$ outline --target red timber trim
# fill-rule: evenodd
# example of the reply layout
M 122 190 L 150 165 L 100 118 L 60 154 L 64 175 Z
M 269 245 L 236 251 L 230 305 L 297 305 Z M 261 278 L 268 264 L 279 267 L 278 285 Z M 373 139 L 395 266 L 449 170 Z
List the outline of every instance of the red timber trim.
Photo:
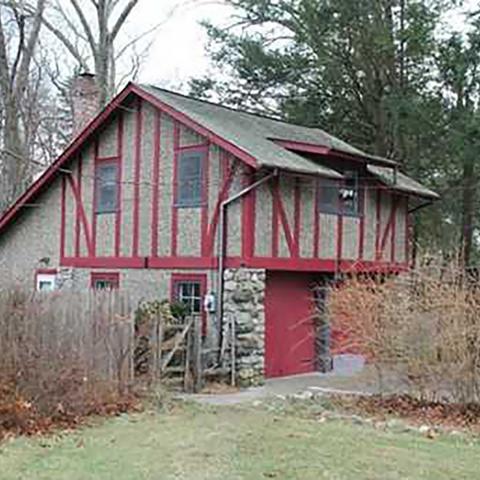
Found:
M 191 129 L 201 136 L 205 137 L 208 141 L 217 145 L 226 150 L 247 164 L 254 168 L 257 168 L 257 162 L 255 158 L 247 152 L 221 137 L 212 131 L 193 120 L 190 117 L 183 113 L 178 111 L 155 96 L 147 92 L 137 85 L 131 84 L 129 86 L 133 92 L 163 111 L 179 122 Z
M 204 336 L 206 335 L 207 331 L 206 313 L 203 307 L 203 299 L 207 292 L 207 274 L 174 273 L 171 275 L 170 286 L 170 298 L 172 302 L 177 301 L 176 292 L 176 284 L 182 282 L 197 282 L 200 284 L 201 306 L 202 334 Z
M 250 258 L 254 256 L 255 248 L 255 228 L 256 206 L 256 192 L 252 190 L 242 198 L 242 257 L 246 258 Z M 247 169 L 243 183 L 243 187 L 246 188 L 254 183 L 254 169 Z
M 201 217 L 201 256 L 206 256 L 208 241 L 207 237 L 208 233 L 208 196 L 210 144 L 206 143 L 195 144 L 182 146 L 180 143 L 180 131 L 181 127 L 179 123 L 175 121 L 174 132 L 174 166 L 173 180 L 172 219 L 172 223 L 171 256 L 177 256 L 178 238 L 178 206 L 176 205 L 178 189 L 178 159 L 181 152 L 188 150 L 195 150 L 204 152 L 202 168 L 202 199 L 200 207 Z
M 301 142 L 285 140 L 277 139 L 270 139 L 277 144 L 285 148 L 286 149 L 298 151 L 302 152 L 319 154 L 323 155 L 327 155 L 331 153 L 331 149 L 324 145 L 313 144 L 305 142 Z
M 411 249 L 413 248 L 413 231 L 411 223 L 411 215 L 409 212 L 409 201 L 408 197 L 405 197 L 405 234 L 404 232 L 405 238 L 405 263 L 409 266 L 411 261 L 410 256 Z
M 207 240 L 206 243 L 206 251 L 204 256 L 211 256 L 214 254 L 213 250 L 215 243 L 215 236 L 217 232 L 218 225 L 221 205 L 222 202 L 228 198 L 230 188 L 234 178 L 237 166 L 235 161 L 229 161 L 228 157 L 222 153 L 219 156 L 220 167 L 222 180 L 222 184 L 219 193 L 214 209 L 211 222 L 206 235 Z M 225 217 L 225 238 L 227 238 L 227 220 Z
M 279 237 L 279 223 L 281 223 L 285 236 L 290 255 L 291 257 L 295 257 L 298 250 L 298 239 L 295 239 L 292 235 L 280 193 L 280 187 L 279 178 L 275 177 L 270 185 L 272 196 L 272 257 L 278 257 Z
M 96 229 L 97 215 L 96 211 L 97 201 L 97 165 L 99 161 L 99 151 L 98 136 L 94 143 L 94 160 L 92 163 L 92 168 L 93 188 L 92 209 L 91 216 L 92 214 L 91 228 L 92 226 L 91 235 L 91 245 L 88 251 L 90 256 L 96 256 Z
M 409 267 L 404 263 L 396 263 L 376 261 L 366 261 L 344 260 L 338 262 L 334 259 L 309 259 L 299 258 L 295 259 L 287 258 L 278 258 L 256 257 L 246 262 L 240 258 L 230 258 L 226 260 L 226 268 L 238 268 L 242 266 L 249 268 L 262 268 L 274 270 L 302 271 L 325 272 L 332 272 L 339 271 L 344 273 L 395 272 L 405 271 Z
M 381 224 L 381 190 L 377 185 L 376 196 L 376 214 L 375 247 L 375 259 L 378 260 L 381 258 L 380 246 Z
M 61 208 L 60 233 L 60 258 L 63 258 L 65 255 L 65 238 L 66 216 L 66 178 L 64 174 L 61 181 L 61 205 L 60 210 Z
M 83 268 L 146 268 L 147 263 L 145 258 L 141 257 L 134 258 L 126 257 L 96 257 L 91 256 L 87 257 L 64 257 L 60 259 L 61 266 Z
M 300 253 L 301 224 L 302 221 L 301 216 L 301 182 L 300 177 L 295 177 L 294 196 L 294 249 L 293 256 L 298 257 Z
M 279 187 L 279 178 L 275 177 L 272 181 L 270 189 L 271 190 L 272 204 L 272 235 L 271 254 L 274 258 L 278 257 L 279 241 L 279 218 L 278 203 L 276 200 L 275 192 Z
M 96 287 L 95 286 L 96 281 L 107 281 L 111 282 L 113 288 L 118 289 L 120 285 L 120 279 L 119 272 L 92 272 L 90 276 L 90 286 L 92 289 Z
M 76 208 L 75 231 L 75 256 L 80 256 L 80 209 L 79 204 L 80 203 L 76 202 Z M 82 198 L 82 162 L 83 160 L 82 155 L 79 155 L 77 162 L 77 179 L 78 191 L 80 199 Z
M 133 226 L 132 253 L 132 257 L 137 257 L 139 248 L 139 232 L 140 210 L 140 174 L 142 150 L 142 139 L 143 121 L 142 100 L 138 97 L 136 108 L 136 120 L 134 144 L 134 191 L 133 214 L 132 224 Z
M 227 257 L 225 264 L 225 268 L 263 268 L 275 270 L 324 272 L 334 272 L 338 269 L 343 272 L 391 272 L 404 271 L 408 269 L 408 265 L 403 262 L 394 263 L 382 261 L 357 261 L 343 260 L 339 263 L 334 259 L 320 259 L 257 257 L 246 259 L 239 257 Z M 92 257 L 77 258 L 73 257 L 63 257 L 60 262 L 61 266 L 84 268 L 107 268 L 112 269 L 123 268 L 142 269 L 146 268 L 157 269 L 177 269 L 181 270 L 202 269 L 212 270 L 217 268 L 217 260 L 213 258 L 191 257 L 140 257 L 136 258 Z
M 336 243 L 337 248 L 336 255 L 337 261 L 339 264 L 342 258 L 343 244 L 343 214 L 338 212 L 337 217 L 337 221 L 336 238 L 337 242 Z
M 201 195 L 202 195 L 201 218 L 201 255 L 206 257 L 208 248 L 208 241 L 207 234 L 208 236 L 209 218 L 208 219 L 209 211 L 209 181 L 210 173 L 209 175 L 210 165 L 210 143 L 206 143 L 206 152 L 203 159 L 202 172 L 202 190 Z
M 354 161 L 392 167 L 397 163 L 391 160 L 378 158 L 371 158 L 360 155 L 354 155 L 331 148 L 325 145 L 311 143 L 272 138 L 270 140 L 286 149 L 294 151 L 316 154 L 326 156 L 328 155 Z
M 122 213 L 122 192 L 123 170 L 123 146 L 124 124 L 124 120 L 123 113 L 120 113 L 118 118 L 117 131 L 117 144 L 118 166 L 118 175 L 117 198 L 117 208 L 115 224 L 115 234 L 114 253 L 115 257 L 120 257 L 121 247 L 121 235 Z
M 340 200 L 338 200 L 340 208 L 337 214 L 336 242 L 336 254 L 337 268 L 340 269 L 340 263 L 342 259 L 343 249 L 343 206 L 340 202 Z
M 75 199 L 78 214 L 79 218 L 84 230 L 85 240 L 86 245 L 89 256 L 94 256 L 95 252 L 95 249 L 86 214 L 84 208 L 83 204 L 78 187 L 76 184 L 74 179 L 71 174 L 67 174 L 65 178 L 66 178 L 69 184 Z M 63 229 L 65 230 L 65 219 L 64 221 Z M 65 217 L 65 210 L 63 215 Z M 93 207 L 93 212 L 95 210 Z M 63 236 L 65 236 L 65 231 Z M 64 200 L 61 201 L 64 203 Z
M 95 144 L 95 155 L 93 165 L 94 176 L 92 213 L 92 247 L 89 251 L 89 255 L 94 256 L 96 255 L 96 234 L 98 217 L 99 213 L 96 212 L 97 196 L 97 179 L 98 175 L 97 173 L 99 165 L 104 164 L 113 164 L 117 165 L 117 208 L 114 213 L 115 213 L 115 223 L 113 235 L 113 250 L 112 255 L 116 257 L 120 257 L 121 227 L 121 212 L 122 208 L 121 204 L 122 168 L 122 159 L 120 155 L 100 157 L 98 153 L 98 140 Z M 122 134 L 116 141 L 119 142 L 123 142 Z M 118 130 L 119 126 L 117 126 L 117 136 L 119 135 Z M 119 144 L 117 142 L 117 151 Z M 121 123 L 119 119 L 119 124 Z
M 396 248 L 396 220 L 398 208 L 398 196 L 393 196 L 392 213 L 391 236 L 391 245 L 390 260 L 393 264 L 395 262 Z
M 250 166 L 257 168 L 257 161 L 253 156 L 210 130 L 202 126 L 182 113 L 148 93 L 138 86 L 130 82 L 84 129 L 45 172 L 36 180 L 0 218 L 0 230 L 4 228 L 17 214 L 25 204 L 42 191 L 44 187 L 54 179 L 60 168 L 76 154 L 86 141 L 94 135 L 97 129 L 132 93 L 139 96 L 153 105 L 159 108 L 201 135 L 205 136 L 209 141 L 223 148 Z
M 60 170 L 60 168 L 74 156 L 84 144 L 86 140 L 92 136 L 96 130 L 121 104 L 132 91 L 132 86 L 130 83 L 125 89 L 102 110 L 85 128 L 68 146 L 64 151 L 47 169 L 18 199 L 3 215 L 0 219 L 0 230 L 4 228 L 15 216 L 26 202 L 32 199 L 36 195 L 53 179 Z
M 178 210 L 175 205 L 177 197 L 178 181 L 178 161 L 180 138 L 180 125 L 176 120 L 174 123 L 174 136 L 173 145 L 174 149 L 173 168 L 173 180 L 171 212 L 171 256 L 176 257 L 177 255 L 178 220 Z
M 381 238 L 379 253 L 379 258 L 376 260 L 380 260 L 383 258 L 383 254 L 389 237 L 390 235 L 392 244 L 394 243 L 394 237 L 393 237 L 395 229 L 395 220 L 397 208 L 397 197 L 392 197 L 391 207 L 389 217 Z
M 319 206 L 320 198 L 319 182 L 318 179 L 315 179 L 314 203 L 314 220 L 313 224 L 314 228 L 313 237 L 313 257 L 318 259 L 319 255 L 319 251 L 320 245 L 319 246 L 320 236 L 320 210 Z
M 360 207 L 361 211 L 359 219 L 358 247 L 358 256 L 359 260 L 363 260 L 364 254 L 365 232 L 365 220 L 367 212 L 366 211 L 366 207 L 368 191 L 368 186 L 362 182 L 360 185 L 360 199 L 361 203 Z
M 153 158 L 153 168 L 152 203 L 151 234 L 151 253 L 152 257 L 158 257 L 158 237 L 159 215 L 159 194 L 160 172 L 161 124 L 161 111 L 157 109 L 155 110 L 154 129 L 154 136 L 153 143 L 154 147 Z

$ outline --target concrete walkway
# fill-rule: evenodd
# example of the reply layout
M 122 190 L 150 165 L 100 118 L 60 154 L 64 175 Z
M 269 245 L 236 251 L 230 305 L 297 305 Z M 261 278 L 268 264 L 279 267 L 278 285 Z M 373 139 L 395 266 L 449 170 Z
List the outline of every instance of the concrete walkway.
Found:
M 357 372 L 339 372 L 324 374 L 317 372 L 267 380 L 263 386 L 244 389 L 233 393 L 181 395 L 182 398 L 212 405 L 230 405 L 264 399 L 268 397 L 298 395 L 307 392 L 314 394 L 329 394 L 340 393 L 358 395 L 368 395 L 379 393 L 378 379 L 373 367 L 368 366 Z M 383 386 L 383 393 L 392 393 L 402 391 L 403 387 L 396 376 L 391 374 Z

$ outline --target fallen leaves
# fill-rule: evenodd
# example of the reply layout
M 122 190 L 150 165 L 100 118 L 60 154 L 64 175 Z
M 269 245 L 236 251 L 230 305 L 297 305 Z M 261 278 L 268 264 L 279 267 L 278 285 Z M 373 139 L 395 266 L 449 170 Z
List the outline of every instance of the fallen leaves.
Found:
M 436 432 L 430 427 L 435 426 L 450 427 L 473 430 L 480 432 L 480 404 L 441 403 L 423 400 L 407 395 L 395 395 L 391 396 L 362 396 L 358 397 L 346 396 L 337 396 L 333 399 L 335 407 L 364 416 L 370 416 L 376 418 L 394 416 L 406 419 L 414 424 L 421 425 L 426 436 L 432 439 L 436 437 Z
M 0 441 L 14 436 L 23 435 L 29 436 L 48 433 L 55 429 L 72 430 L 85 423 L 86 419 L 91 416 L 109 417 L 132 411 L 137 411 L 141 410 L 140 400 L 138 396 L 131 394 L 120 396 L 112 393 L 107 396 L 93 396 L 88 398 L 78 399 L 73 403 L 59 402 L 52 411 L 46 411 L 36 404 L 34 399 L 26 399 L 18 391 L 13 380 L 8 381 L 4 379 L 0 384 Z

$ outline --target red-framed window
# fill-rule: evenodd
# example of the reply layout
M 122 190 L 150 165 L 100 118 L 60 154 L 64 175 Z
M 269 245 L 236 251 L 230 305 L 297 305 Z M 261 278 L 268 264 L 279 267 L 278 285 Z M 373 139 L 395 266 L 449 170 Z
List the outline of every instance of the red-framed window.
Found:
M 119 289 L 119 272 L 91 272 L 91 288 L 97 290 L 104 290 Z
M 205 201 L 204 194 L 206 168 L 208 168 L 207 161 L 208 145 L 201 144 L 192 146 L 180 147 L 177 152 L 176 165 L 176 185 L 175 206 L 180 207 L 199 207 L 203 205 Z
M 341 180 L 322 178 L 319 181 L 319 191 L 317 201 L 319 205 L 319 210 L 323 213 L 340 214 L 348 216 L 358 216 L 361 214 L 364 198 L 364 192 L 360 183 L 358 172 L 355 171 L 343 172 L 345 178 Z
M 95 214 L 114 213 L 118 211 L 120 207 L 119 203 L 120 195 L 119 171 L 120 172 L 119 158 L 115 157 L 104 159 L 97 159 L 95 166 L 95 191 L 94 195 L 95 199 Z
M 202 320 L 202 334 L 206 336 L 206 315 L 203 304 L 206 293 L 207 279 L 205 274 L 173 274 L 171 278 L 171 301 L 182 303 L 186 307 L 188 314 L 200 315 Z

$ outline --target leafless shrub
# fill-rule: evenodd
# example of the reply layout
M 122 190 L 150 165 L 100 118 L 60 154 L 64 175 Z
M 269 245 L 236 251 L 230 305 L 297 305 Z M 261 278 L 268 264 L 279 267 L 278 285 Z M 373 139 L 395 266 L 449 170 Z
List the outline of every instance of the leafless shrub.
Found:
M 336 349 L 361 352 L 377 367 L 381 388 L 386 374 L 394 373 L 408 389 L 410 393 L 427 400 L 443 400 L 465 402 L 480 402 L 480 289 L 465 276 L 462 269 L 455 264 L 438 266 L 429 263 L 405 274 L 393 278 L 365 277 L 352 277 L 333 289 L 328 302 L 328 307 L 334 328 L 345 333 L 337 342 Z
M 132 377 L 133 365 L 133 321 L 127 299 L 118 292 L 39 294 L 32 295 L 22 291 L 0 292 L 0 432 L 10 422 L 31 421 L 30 417 L 56 419 L 70 419 L 96 412 L 125 398 Z

